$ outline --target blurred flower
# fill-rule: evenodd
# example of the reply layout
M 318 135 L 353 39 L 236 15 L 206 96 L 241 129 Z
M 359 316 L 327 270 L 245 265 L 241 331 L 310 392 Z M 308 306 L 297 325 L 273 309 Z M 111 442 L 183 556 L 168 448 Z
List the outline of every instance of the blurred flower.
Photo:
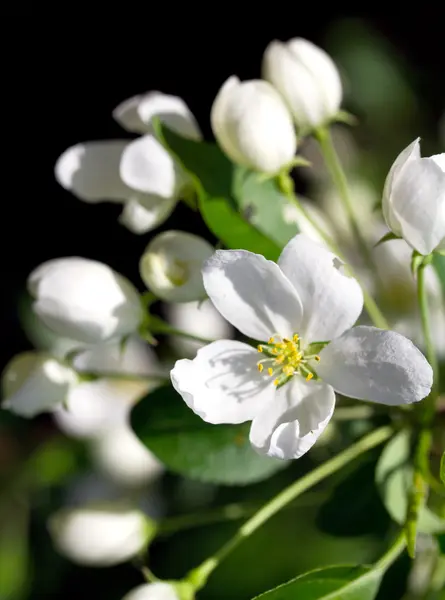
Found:
M 87 343 L 96 343 L 105 341 L 111 338 L 119 338 L 134 332 L 139 326 L 143 313 L 138 292 L 129 281 L 106 265 L 96 261 L 74 257 L 50 260 L 40 265 L 28 276 L 28 290 L 34 299 L 33 310 L 47 326 L 60 335 Z
M 289 203 L 283 205 L 283 218 L 285 223 L 289 224 L 293 223 L 297 225 L 299 232 L 304 234 L 321 244 L 327 246 L 324 235 L 321 235 L 319 228 L 323 231 L 325 235 L 332 237 L 332 229 L 330 224 L 321 210 L 312 202 L 299 197 L 299 202 L 305 212 L 300 211 L 297 207 Z M 313 223 L 317 225 L 315 227 Z
M 198 125 L 194 116 L 184 101 L 179 97 L 162 93 L 158 91 L 152 91 L 134 96 L 120 103 L 113 111 L 113 117 L 123 128 L 129 131 L 142 134 L 153 133 L 152 119 L 156 117 L 169 128 L 184 137 L 196 140 L 200 140 L 202 136 Z
M 297 142 L 290 114 L 281 98 L 269 83 L 259 80 L 242 82 L 233 75 L 223 84 L 214 101 L 211 112 L 211 121 L 213 132 L 220 146 L 232 161 L 260 172 L 275 174 L 291 163 L 297 149 Z
M 427 255 L 436 249 L 445 247 L 445 153 L 421 159 L 419 139 L 418 138 L 399 154 L 386 179 L 383 195 L 383 213 L 388 226 L 394 234 L 405 239 L 410 246 L 421 254 Z
M 302 38 L 295 38 L 285 43 L 276 40 L 270 43 L 264 53 L 262 69 L 263 77 L 277 89 L 288 104 L 298 128 L 304 130 L 310 130 L 325 124 L 334 118 L 339 110 L 342 99 L 342 86 L 338 70 L 335 64 L 328 54 L 312 43 Z
M 178 360 L 170 374 L 173 385 L 189 407 L 206 421 L 212 423 L 240 423 L 251 420 L 250 441 L 256 451 L 272 457 L 283 459 L 299 458 L 309 450 L 324 431 L 332 416 L 335 404 L 335 391 L 345 396 L 388 405 L 399 405 L 420 401 L 428 395 L 432 384 L 432 368 L 418 349 L 407 339 L 397 333 L 364 326 L 353 327 L 363 309 L 363 296 L 360 286 L 354 279 L 343 273 L 341 261 L 333 254 L 304 235 L 298 234 L 287 245 L 280 256 L 278 265 L 259 255 L 244 251 L 218 251 L 206 263 L 203 269 L 204 284 L 208 294 L 219 311 L 245 335 L 256 340 L 266 340 L 255 349 L 241 342 L 225 340 L 214 342 L 199 350 L 194 360 Z M 258 352 L 265 358 L 258 361 Z
M 181 600 L 175 589 L 171 584 L 164 582 L 157 582 L 153 583 L 143 584 L 128 592 L 122 600 Z
M 174 302 L 187 302 L 206 298 L 206 293 L 202 281 L 201 267 L 204 261 L 212 255 L 214 248 L 206 241 L 200 237 L 193 234 L 181 231 L 165 231 L 153 238 L 150 242 L 140 260 L 140 273 L 142 279 L 151 292 L 163 300 Z
M 152 92 L 128 100 L 116 107 L 113 117 L 127 129 L 148 132 L 145 136 L 134 141 L 118 140 L 91 141 L 77 144 L 64 151 L 55 164 L 55 176 L 60 185 L 70 191 L 80 199 L 90 203 L 109 201 L 124 204 L 120 221 L 134 233 L 141 234 L 155 228 L 169 217 L 188 182 L 187 177 L 158 140 L 154 137 L 151 122 L 155 116 L 181 134 L 197 139 L 199 131 L 193 117 L 184 102 L 179 98 L 156 92 Z
M 212 340 L 233 338 L 234 330 L 230 323 L 228 323 L 216 309 L 210 299 L 205 300 L 200 302 L 199 301 L 177 304 L 165 304 L 164 309 L 168 322 L 175 328 L 187 333 Z M 171 336 L 171 342 L 179 354 L 186 356 L 193 356 L 199 348 L 203 347 L 205 343 L 178 336 Z
M 111 503 L 93 504 L 80 508 L 64 509 L 56 513 L 49 519 L 48 528 L 54 544 L 59 552 L 77 564 L 99 567 L 105 567 L 128 561 L 142 550 L 151 538 L 153 527 L 150 520 L 142 512 L 130 506 L 122 506 L 119 502 Z
M 66 400 L 70 390 L 77 384 L 78 378 L 75 372 L 69 367 L 61 363 L 49 354 L 36 352 L 25 352 L 14 357 L 8 364 L 3 373 L 2 384 L 4 401 L 1 407 L 24 417 L 33 417 L 41 412 L 52 411 L 61 405 Z

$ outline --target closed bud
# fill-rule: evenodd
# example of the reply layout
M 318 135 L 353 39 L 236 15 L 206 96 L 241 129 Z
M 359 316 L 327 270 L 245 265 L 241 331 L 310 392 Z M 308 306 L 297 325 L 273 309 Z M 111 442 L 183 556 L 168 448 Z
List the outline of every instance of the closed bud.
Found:
M 280 93 L 286 102 L 299 129 L 306 132 L 327 123 L 335 117 L 339 110 L 342 99 L 342 85 L 337 67 L 329 55 L 320 48 L 305 39 L 295 38 L 286 42 L 274 41 L 270 43 L 266 49 L 263 57 L 262 72 L 264 79 L 270 82 Z
M 122 600 L 182 600 L 178 594 L 174 586 L 166 582 L 159 581 L 159 582 L 143 584 L 128 592 Z
M 140 271 L 141 277 L 149 289 L 161 299 L 171 302 L 188 302 L 205 298 L 206 294 L 203 284 L 201 270 L 203 262 L 213 254 L 214 248 L 205 240 L 192 234 L 180 231 L 168 231 L 160 234 L 151 240 L 140 260 Z
M 46 325 L 58 334 L 81 342 L 94 344 L 114 338 L 121 338 L 137 330 L 143 315 L 139 294 L 129 281 L 106 265 L 96 261 L 75 257 L 69 257 L 50 260 L 37 267 L 28 277 L 28 289 L 34 300 L 32 309 Z
M 212 106 L 211 121 L 213 132 L 220 146 L 233 162 L 263 173 L 273 174 L 277 173 L 291 163 L 296 151 L 297 141 L 290 113 L 279 95 L 268 82 L 257 80 L 242 82 L 233 75 L 224 84 L 218 93 Z
M 78 379 L 76 374 L 72 369 L 58 361 L 49 354 L 36 352 L 27 352 L 15 356 L 6 367 L 3 375 L 2 384 L 4 401 L 1 407 L 24 417 L 33 417 L 40 413 L 56 410 L 65 401 L 70 390 L 76 386 Z
M 395 235 L 404 239 L 415 250 L 423 255 L 427 255 L 434 251 L 445 248 L 445 153 L 429 157 L 421 158 L 419 137 L 400 154 L 395 161 L 387 177 L 383 193 L 382 208 L 387 225 Z

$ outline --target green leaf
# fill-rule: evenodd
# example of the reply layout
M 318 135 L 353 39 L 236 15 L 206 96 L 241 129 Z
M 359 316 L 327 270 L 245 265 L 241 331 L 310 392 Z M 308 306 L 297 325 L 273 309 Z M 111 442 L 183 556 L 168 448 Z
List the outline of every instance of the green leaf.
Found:
M 375 568 L 357 565 L 349 566 L 334 566 L 315 570 L 302 575 L 255 598 L 259 600 L 361 600 L 374 600 L 377 594 L 383 576 L 384 570 Z
M 440 468 L 440 476 L 441 480 L 444 484 L 445 486 L 445 452 L 444 452 L 441 459 Z
M 181 137 L 157 121 L 155 127 L 158 136 L 192 179 L 197 190 L 199 207 L 202 217 L 211 231 L 228 247 L 234 249 L 243 248 L 253 252 L 263 254 L 267 259 L 276 260 L 280 253 L 281 248 L 276 242 L 270 239 L 250 222 L 248 214 L 239 213 L 239 204 L 235 197 L 235 188 L 239 183 L 239 169 L 229 161 L 216 144 L 195 141 Z M 264 182 L 265 186 L 270 189 L 271 182 Z
M 389 232 L 383 236 L 374 246 L 374 248 L 375 248 L 384 243 L 388 241 L 394 240 L 397 239 L 401 239 L 400 237 L 396 235 L 392 232 Z
M 171 386 L 165 386 L 152 392 L 134 407 L 131 414 L 131 425 L 140 439 L 170 470 L 191 478 L 203 481 L 231 485 L 245 485 L 265 479 L 285 467 L 290 463 L 258 455 L 252 448 L 249 441 L 249 424 L 235 425 L 212 425 L 205 422 L 193 412 Z
M 380 491 L 383 502 L 392 519 L 401 525 L 405 524 L 408 507 L 409 496 L 413 480 L 413 469 L 411 461 L 411 437 L 409 431 L 403 430 L 391 439 L 385 447 L 378 462 L 375 475 L 377 485 Z M 436 533 L 445 532 L 445 520 L 441 518 L 426 506 L 420 508 L 417 531 L 427 533 Z

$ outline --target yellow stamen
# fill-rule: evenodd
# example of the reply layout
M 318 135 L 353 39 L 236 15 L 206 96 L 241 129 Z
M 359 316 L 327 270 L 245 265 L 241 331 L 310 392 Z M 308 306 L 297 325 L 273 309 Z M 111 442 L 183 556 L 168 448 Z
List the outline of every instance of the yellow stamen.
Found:
M 306 376 L 306 381 L 308 382 L 313 378 L 313 374 L 312 373 L 308 373 L 307 378 Z
M 273 375 L 273 369 L 269 367 L 267 370 L 267 371 L 270 377 L 271 376 Z
M 273 344 L 274 342 L 274 337 L 270 337 L 268 341 L 269 344 Z
M 259 345 L 257 349 L 258 351 L 258 352 L 262 353 L 263 351 L 263 346 L 261 345 Z
M 316 355 L 314 358 L 314 361 L 315 359 L 318 363 L 320 360 L 320 356 Z
M 258 366 L 258 371 L 261 373 L 262 372 L 264 368 L 263 364 L 260 363 L 256 366 Z
M 296 344 L 298 342 L 299 338 L 298 334 L 294 334 L 293 336 L 293 340 Z
M 275 379 L 273 383 L 275 384 L 273 385 L 277 386 L 279 383 L 279 379 L 277 379 L 279 378 Z

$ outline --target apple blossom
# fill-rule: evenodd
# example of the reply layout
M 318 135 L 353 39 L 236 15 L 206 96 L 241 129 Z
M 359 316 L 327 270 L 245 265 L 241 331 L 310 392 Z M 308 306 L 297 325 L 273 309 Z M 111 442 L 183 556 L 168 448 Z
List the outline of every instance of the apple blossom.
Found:
M 158 582 L 143 584 L 135 588 L 126 594 L 122 600 L 181 600 L 174 587 L 170 583 L 158 581 Z
M 200 237 L 193 234 L 181 231 L 165 231 L 153 238 L 148 245 L 140 260 L 140 272 L 142 280 L 155 295 L 164 300 L 172 302 L 186 302 L 204 299 L 206 295 L 202 280 L 201 270 L 204 260 L 208 258 L 213 254 L 214 248 L 206 241 Z
M 325 124 L 334 118 L 339 110 L 342 99 L 342 85 L 338 70 L 334 62 L 326 52 L 312 43 L 302 38 L 293 38 L 287 42 L 273 41 L 266 48 L 263 58 L 262 70 L 263 78 L 271 83 L 279 92 L 286 102 L 298 127 L 304 131 L 310 130 Z
M 131 506 L 126 506 L 119 502 L 110 502 L 106 503 L 92 503 L 83 507 L 61 509 L 49 519 L 48 528 L 54 544 L 58 551 L 77 564 L 99 567 L 115 565 L 129 560 L 143 550 L 150 539 L 152 532 L 152 526 L 150 520 L 139 510 Z
M 28 278 L 28 289 L 34 300 L 32 309 L 46 325 L 60 335 L 87 343 L 98 343 L 113 338 L 121 338 L 136 331 L 142 319 L 143 312 L 138 292 L 129 281 L 103 263 L 83 258 L 69 257 L 50 260 L 42 264 L 33 271 Z
M 242 342 L 230 340 L 216 341 L 199 350 L 194 360 L 178 360 L 170 374 L 173 385 L 194 412 L 210 423 L 240 423 L 251 420 L 250 442 L 258 452 L 282 459 L 298 458 L 310 449 L 329 423 L 334 410 L 336 391 L 346 396 L 389 405 L 407 404 L 420 401 L 430 393 L 433 376 L 432 369 L 421 352 L 408 339 L 397 333 L 366 326 L 353 327 L 363 309 L 363 296 L 359 284 L 345 273 L 341 262 L 335 255 L 302 234 L 298 234 L 287 244 L 276 264 L 259 255 L 241 250 L 217 251 L 205 264 L 203 270 L 204 285 L 211 300 L 224 317 L 245 335 L 260 342 L 256 349 Z
M 59 361 L 48 353 L 32 352 L 25 352 L 14 357 L 8 364 L 3 372 L 2 383 L 4 401 L 1 407 L 22 416 L 30 418 L 42 412 L 53 411 L 65 401 L 71 389 L 75 387 L 78 382 L 78 377 L 74 370 Z
M 383 193 L 382 208 L 387 225 L 396 236 L 401 237 L 415 250 L 425 256 L 438 249 L 445 249 L 445 153 L 423 158 L 420 154 L 420 138 L 418 138 L 401 152 L 392 166 L 386 180 Z
M 232 161 L 260 172 L 275 174 L 290 164 L 296 152 L 297 142 L 290 114 L 281 98 L 269 83 L 259 80 L 241 82 L 237 77 L 233 76 L 228 78 L 219 91 L 214 101 L 211 112 L 211 123 L 214 135 L 222 148 Z

